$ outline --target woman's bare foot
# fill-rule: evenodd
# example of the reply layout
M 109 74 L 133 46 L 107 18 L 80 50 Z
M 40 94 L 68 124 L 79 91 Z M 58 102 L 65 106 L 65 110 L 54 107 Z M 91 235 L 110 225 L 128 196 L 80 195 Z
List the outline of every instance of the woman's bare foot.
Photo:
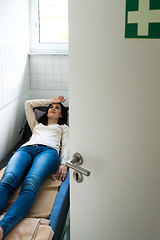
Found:
M 4 239 L 3 238 L 3 230 L 0 226 L 0 240 Z

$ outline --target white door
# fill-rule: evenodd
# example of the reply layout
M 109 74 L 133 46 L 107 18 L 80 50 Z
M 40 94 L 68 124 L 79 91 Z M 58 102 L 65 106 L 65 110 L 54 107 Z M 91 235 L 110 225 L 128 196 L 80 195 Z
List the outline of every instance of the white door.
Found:
M 76 183 L 73 178 L 73 171 L 71 171 L 71 240 L 160 240 L 160 234 L 160 76 L 160 40 L 150 40 L 124 39 L 125 0 L 69 0 L 69 25 L 70 33 L 69 43 L 70 100 L 70 158 L 75 151 L 80 153 L 84 159 L 83 167 L 91 171 L 91 175 L 84 178 L 83 183 Z

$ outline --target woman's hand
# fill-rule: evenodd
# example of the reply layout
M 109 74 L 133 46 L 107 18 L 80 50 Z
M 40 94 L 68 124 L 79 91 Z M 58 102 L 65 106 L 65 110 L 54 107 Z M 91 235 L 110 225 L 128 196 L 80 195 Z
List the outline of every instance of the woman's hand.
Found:
M 65 96 L 60 96 L 56 98 L 52 98 L 52 102 L 53 101 L 52 103 L 61 103 L 65 102 L 67 100 L 63 97 Z
M 58 167 L 56 175 L 57 180 L 64 181 L 67 175 L 67 166 L 63 164 L 62 164 Z

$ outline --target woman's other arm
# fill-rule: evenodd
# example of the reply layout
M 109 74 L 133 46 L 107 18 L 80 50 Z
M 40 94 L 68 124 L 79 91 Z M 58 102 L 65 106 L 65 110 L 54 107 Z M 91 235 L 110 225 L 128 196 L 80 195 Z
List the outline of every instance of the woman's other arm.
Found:
M 68 147 L 69 143 L 69 127 L 66 125 L 64 125 L 63 128 L 62 142 L 61 146 L 60 157 L 60 165 L 57 171 L 57 179 L 60 180 L 64 181 L 67 175 L 67 166 L 65 164 L 69 159 L 69 145 Z

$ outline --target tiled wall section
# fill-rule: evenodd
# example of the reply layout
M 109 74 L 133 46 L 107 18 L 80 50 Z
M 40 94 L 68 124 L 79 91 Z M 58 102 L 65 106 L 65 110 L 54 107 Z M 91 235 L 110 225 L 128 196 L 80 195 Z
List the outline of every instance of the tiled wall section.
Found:
M 31 90 L 68 90 L 68 56 L 66 55 L 38 54 L 34 54 L 29 56 L 30 60 L 30 74 Z
M 14 101 L 25 93 L 30 89 L 29 74 L 29 63 L 27 55 L 25 49 L 21 48 L 19 47 L 21 46 L 0 44 L 0 109 L 4 108 L 6 106 L 10 103 Z

